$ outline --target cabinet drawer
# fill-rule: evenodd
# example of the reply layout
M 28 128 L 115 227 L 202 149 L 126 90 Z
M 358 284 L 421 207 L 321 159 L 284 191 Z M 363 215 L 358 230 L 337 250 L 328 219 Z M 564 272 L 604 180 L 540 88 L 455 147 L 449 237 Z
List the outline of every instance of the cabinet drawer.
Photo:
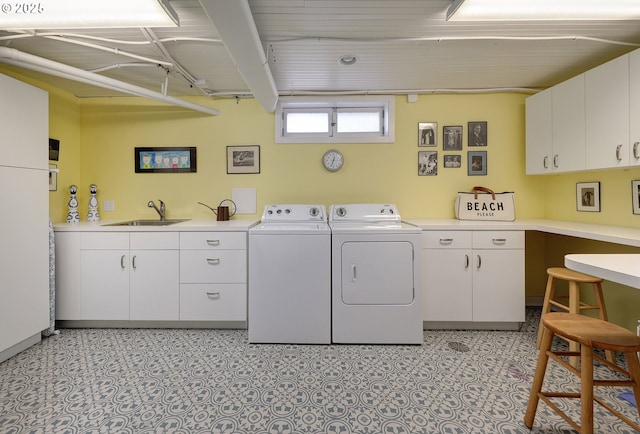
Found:
M 129 232 L 82 232 L 80 240 L 80 250 L 98 250 L 129 249 Z
M 156 232 L 152 233 L 130 232 L 130 249 L 173 249 L 177 250 L 179 247 L 179 236 L 178 232 Z
M 246 283 L 246 269 L 247 259 L 245 250 L 218 250 L 214 251 L 198 250 L 181 250 L 180 255 L 180 277 L 181 283 Z
M 473 249 L 524 249 L 525 245 L 525 236 L 524 231 L 473 231 Z
M 221 249 L 247 249 L 246 232 L 180 232 L 180 249 L 196 249 L 200 250 Z
M 427 230 L 422 232 L 422 244 L 423 248 L 445 249 L 450 248 L 471 248 L 472 244 L 472 231 L 433 231 Z
M 246 299 L 246 284 L 182 284 L 180 288 L 180 320 L 203 321 L 215 320 L 222 321 L 246 321 L 247 302 Z

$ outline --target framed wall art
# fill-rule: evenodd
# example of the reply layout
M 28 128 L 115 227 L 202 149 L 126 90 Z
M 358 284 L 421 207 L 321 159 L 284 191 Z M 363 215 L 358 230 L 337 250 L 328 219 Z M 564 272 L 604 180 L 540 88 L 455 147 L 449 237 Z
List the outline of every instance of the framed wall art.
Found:
M 486 121 L 477 121 L 475 122 L 468 122 L 468 146 L 487 146 L 487 128 L 488 126 Z
M 260 173 L 260 145 L 248 145 L 246 146 L 227 146 L 227 174 L 253 174 Z
M 437 130 L 438 126 L 437 122 L 420 122 L 418 125 L 418 146 L 437 146 Z
M 462 140 L 463 126 L 443 126 L 443 150 L 447 151 L 458 150 L 462 150 Z
M 635 214 L 640 215 L 640 180 L 633 180 L 632 182 L 631 180 L 632 188 L 632 204 L 633 214 Z
M 468 175 L 471 176 L 483 175 L 487 175 L 487 151 L 468 151 Z
M 444 158 L 444 162 L 443 167 L 446 168 L 460 168 L 461 166 L 461 155 L 456 154 L 446 155 L 445 153 Z
M 418 151 L 418 176 L 433 176 L 437 175 L 437 163 L 438 157 L 436 151 Z
M 583 182 L 576 184 L 576 197 L 577 211 L 590 212 L 600 212 L 600 182 Z
M 197 172 L 196 147 L 136 147 L 134 151 L 135 173 L 166 173 Z

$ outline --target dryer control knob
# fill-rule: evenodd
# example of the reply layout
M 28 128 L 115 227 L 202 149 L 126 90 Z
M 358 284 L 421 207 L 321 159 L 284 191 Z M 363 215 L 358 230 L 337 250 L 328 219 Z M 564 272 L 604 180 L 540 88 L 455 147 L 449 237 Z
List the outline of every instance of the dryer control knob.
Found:
M 310 215 L 313 217 L 315 217 L 319 215 L 319 209 L 316 207 L 311 207 L 309 211 Z
M 338 207 L 336 210 L 336 214 L 341 217 L 344 217 L 347 213 L 347 211 L 345 207 Z

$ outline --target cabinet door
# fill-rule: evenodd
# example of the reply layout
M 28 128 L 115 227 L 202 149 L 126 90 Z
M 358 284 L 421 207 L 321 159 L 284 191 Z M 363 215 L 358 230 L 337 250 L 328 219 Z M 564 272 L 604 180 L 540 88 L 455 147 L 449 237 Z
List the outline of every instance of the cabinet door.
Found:
M 552 88 L 553 138 L 553 152 L 549 162 L 554 172 L 561 172 L 585 170 L 585 75 L 581 74 Z
M 550 173 L 552 169 L 552 90 L 546 90 L 526 98 L 526 174 L 539 174 Z
M 472 321 L 472 281 L 471 250 L 463 249 L 423 249 L 422 277 L 423 285 L 423 317 L 425 321 Z
M 640 49 L 629 54 L 630 104 L 630 138 L 629 161 L 629 165 L 634 166 L 640 165 Z
M 524 250 L 495 249 L 497 250 L 473 250 L 473 321 L 488 322 L 523 322 L 525 318 L 524 262 Z
M 629 143 L 629 56 L 622 56 L 586 72 L 586 169 L 593 169 L 623 167 L 628 165 Z
M 87 320 L 129 320 L 129 250 L 82 250 L 80 256 L 82 299 L 81 303 L 82 319 Z
M 179 292 L 179 250 L 132 250 L 130 253 L 131 257 L 130 280 L 130 320 L 179 320 L 180 297 Z

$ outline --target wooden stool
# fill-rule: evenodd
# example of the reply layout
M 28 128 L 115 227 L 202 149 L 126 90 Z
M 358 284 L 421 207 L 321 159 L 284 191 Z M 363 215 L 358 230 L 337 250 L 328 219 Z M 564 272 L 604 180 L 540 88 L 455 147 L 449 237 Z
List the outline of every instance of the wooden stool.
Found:
M 543 328 L 542 325 L 542 318 L 546 314 L 551 311 L 552 305 L 569 313 L 579 314 L 584 310 L 598 310 L 598 317 L 604 321 L 608 321 L 601 285 L 603 279 L 561 267 L 555 267 L 547 269 L 548 278 L 545 295 L 542 309 L 540 325 L 538 330 L 537 347 L 540 348 Z M 563 298 L 568 298 L 568 304 L 561 304 L 555 297 L 555 288 L 556 280 L 563 280 L 568 282 L 569 290 L 568 295 Z M 580 284 L 592 284 L 594 299 L 594 304 L 588 304 L 580 299 Z M 570 340 L 570 350 L 576 352 L 579 350 L 578 344 Z M 610 351 L 606 351 L 606 357 L 610 362 L 614 363 L 614 354 Z M 577 358 L 571 362 L 576 367 Z
M 640 338 L 628 330 L 614 324 L 587 316 L 565 313 L 552 312 L 545 315 L 542 320 L 544 332 L 525 417 L 525 424 L 528 428 L 532 427 L 539 399 L 543 401 L 581 434 L 593 434 L 593 401 L 597 402 L 636 430 L 640 431 L 640 426 L 594 395 L 594 386 L 632 386 L 639 415 L 640 415 L 640 364 L 636 353 L 640 351 Z M 581 378 L 581 393 L 576 393 L 541 391 L 549 357 Z M 581 398 L 581 420 L 579 425 L 558 408 L 549 398 Z M 594 359 L 603 363 L 611 369 L 627 377 L 627 380 L 594 380 Z M 580 353 L 551 351 L 552 342 L 555 335 L 579 343 L 581 349 Z M 627 365 L 627 371 L 594 353 L 595 348 L 602 350 L 618 351 L 624 353 Z M 581 369 L 579 370 L 567 363 L 561 356 L 579 356 L 581 360 Z

